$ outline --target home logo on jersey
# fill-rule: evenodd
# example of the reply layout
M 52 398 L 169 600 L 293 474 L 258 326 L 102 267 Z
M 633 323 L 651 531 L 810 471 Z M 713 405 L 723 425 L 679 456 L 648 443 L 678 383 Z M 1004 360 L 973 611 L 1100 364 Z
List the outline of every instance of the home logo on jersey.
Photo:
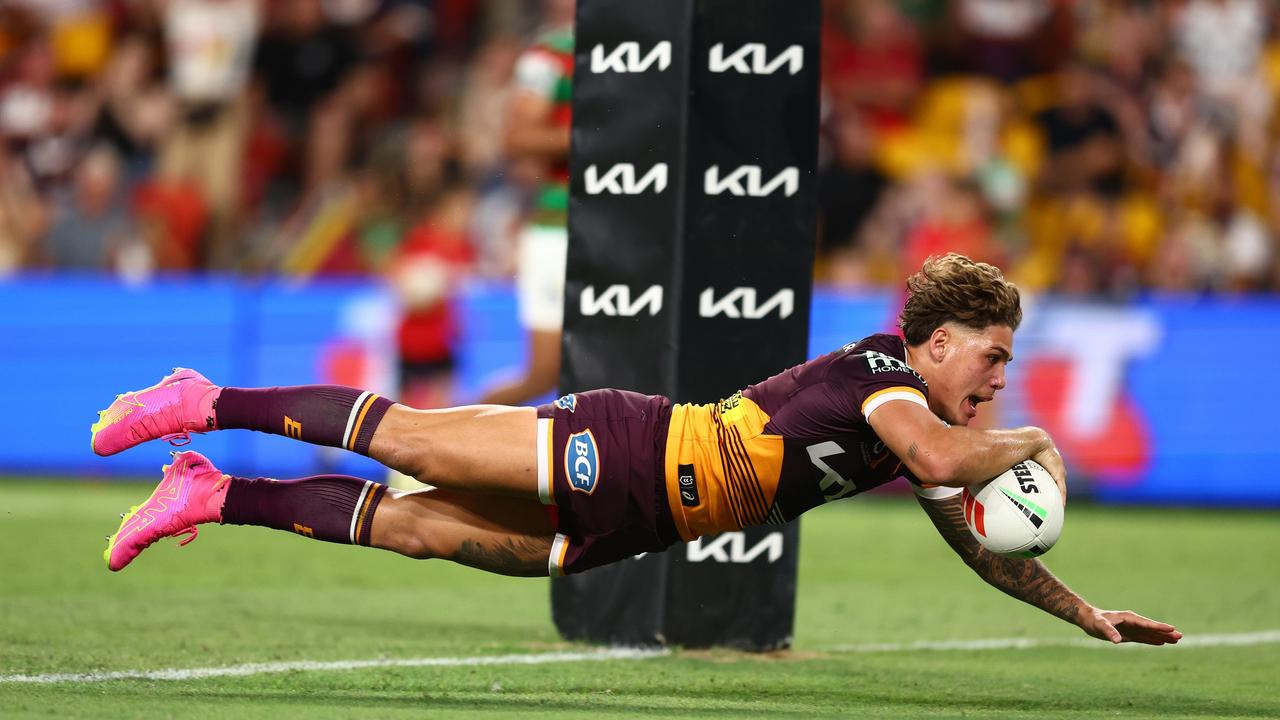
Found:
M 570 435 L 566 443 L 564 460 L 566 477 L 572 490 L 588 494 L 592 494 L 596 488 L 599 479 L 600 459 L 597 444 L 591 431 L 588 429 L 581 432 Z
M 865 352 L 865 358 L 872 374 L 887 372 L 908 372 L 923 383 L 923 378 L 904 361 L 884 353 L 872 350 Z
M 576 410 L 576 394 L 568 394 L 554 401 L 555 406 L 561 409 L 565 409 L 572 412 Z

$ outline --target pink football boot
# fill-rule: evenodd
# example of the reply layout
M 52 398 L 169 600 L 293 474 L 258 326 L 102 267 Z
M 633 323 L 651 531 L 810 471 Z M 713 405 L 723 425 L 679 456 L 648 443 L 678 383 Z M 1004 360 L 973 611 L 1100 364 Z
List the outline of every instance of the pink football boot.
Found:
M 195 370 L 177 368 L 157 384 L 145 389 L 119 395 L 107 409 L 100 412 L 98 421 L 92 425 L 91 448 L 99 456 L 109 456 L 149 440 L 163 438 L 177 446 L 189 443 L 189 433 L 201 433 L 216 429 L 212 404 L 221 390 Z
M 183 546 L 196 538 L 198 523 L 221 522 L 221 508 L 226 495 L 228 477 L 216 469 L 208 459 L 197 452 L 173 453 L 173 463 L 163 467 L 163 478 L 148 499 L 122 515 L 123 520 L 117 532 L 109 537 L 104 556 L 110 571 L 120 571 L 145 549 L 162 538 L 190 534 L 178 544 Z

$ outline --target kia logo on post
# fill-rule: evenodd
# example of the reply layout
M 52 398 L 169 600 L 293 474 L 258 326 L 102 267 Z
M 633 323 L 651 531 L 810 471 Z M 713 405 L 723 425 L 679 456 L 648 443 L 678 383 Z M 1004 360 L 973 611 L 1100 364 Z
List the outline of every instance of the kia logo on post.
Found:
M 592 73 L 616 72 L 621 73 L 638 73 L 646 71 L 656 63 L 658 71 L 665 71 L 671 64 L 672 48 L 670 41 L 660 41 L 646 55 L 642 55 L 639 43 L 634 41 L 621 42 L 613 51 L 606 53 L 604 44 L 597 44 L 592 48 L 590 67 Z
M 784 547 L 782 532 L 771 532 L 752 547 L 747 548 L 745 535 L 740 532 L 728 532 L 712 538 L 699 538 L 687 544 L 687 558 L 688 562 L 701 562 L 710 560 L 721 563 L 743 564 L 752 562 L 763 555 L 768 563 L 774 563 L 782 556 Z
M 777 309 L 780 320 L 788 317 L 794 312 L 794 291 L 790 289 L 781 289 L 762 303 L 757 303 L 757 289 L 749 287 L 735 287 L 722 297 L 717 298 L 713 287 L 708 287 L 699 295 L 699 315 L 704 318 L 712 318 L 722 314 L 728 318 L 737 319 L 760 319 Z
M 585 316 L 592 316 L 596 315 L 632 317 L 639 315 L 647 307 L 650 316 L 656 315 L 661 311 L 663 302 L 663 287 L 659 285 L 651 285 L 633 301 L 630 286 L 619 284 L 609 286 L 598 295 L 594 286 L 587 286 L 580 295 L 580 313 Z
M 593 195 L 604 193 L 619 195 L 639 195 L 652 187 L 654 194 L 660 194 L 666 189 L 668 182 L 668 166 L 664 163 L 658 163 L 642 176 L 637 178 L 635 166 L 630 163 L 618 163 L 601 173 L 597 165 L 591 165 L 586 169 L 584 177 L 586 193 Z
M 787 167 L 765 183 L 762 170 L 759 166 L 749 165 L 741 166 L 722 176 L 718 164 L 708 168 L 704 176 L 704 192 L 708 195 L 717 195 L 725 193 L 736 196 L 765 197 L 781 187 L 785 196 L 790 197 L 798 191 L 799 171 L 797 167 Z
M 723 43 L 718 43 L 710 48 L 709 63 L 709 70 L 714 73 L 722 73 L 733 71 L 743 74 L 769 75 L 786 65 L 790 75 L 796 75 L 803 67 L 803 48 L 799 45 L 790 45 L 771 60 L 768 58 L 766 46 L 762 43 L 747 43 L 726 56 Z

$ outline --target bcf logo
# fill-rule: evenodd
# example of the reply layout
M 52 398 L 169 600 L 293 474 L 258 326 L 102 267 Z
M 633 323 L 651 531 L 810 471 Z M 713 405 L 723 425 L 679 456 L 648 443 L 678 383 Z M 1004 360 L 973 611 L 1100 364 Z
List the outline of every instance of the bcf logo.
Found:
M 588 494 L 592 494 L 596 488 L 599 477 L 599 455 L 596 442 L 590 428 L 581 432 L 570 435 L 566 443 L 564 459 L 566 477 L 572 490 Z

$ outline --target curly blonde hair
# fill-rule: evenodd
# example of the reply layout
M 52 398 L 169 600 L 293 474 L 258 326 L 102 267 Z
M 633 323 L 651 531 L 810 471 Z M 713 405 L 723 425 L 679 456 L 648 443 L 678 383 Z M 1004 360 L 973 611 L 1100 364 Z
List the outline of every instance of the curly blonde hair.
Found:
M 949 253 L 943 256 L 931 256 L 924 263 L 921 270 L 907 279 L 908 298 L 899 317 L 899 324 L 908 345 L 924 343 L 938 327 L 950 321 L 978 330 L 994 325 L 1005 325 L 1016 331 L 1022 319 L 1019 291 L 1015 285 L 1005 280 L 1000 269 L 990 264 L 977 262 L 957 253 Z

